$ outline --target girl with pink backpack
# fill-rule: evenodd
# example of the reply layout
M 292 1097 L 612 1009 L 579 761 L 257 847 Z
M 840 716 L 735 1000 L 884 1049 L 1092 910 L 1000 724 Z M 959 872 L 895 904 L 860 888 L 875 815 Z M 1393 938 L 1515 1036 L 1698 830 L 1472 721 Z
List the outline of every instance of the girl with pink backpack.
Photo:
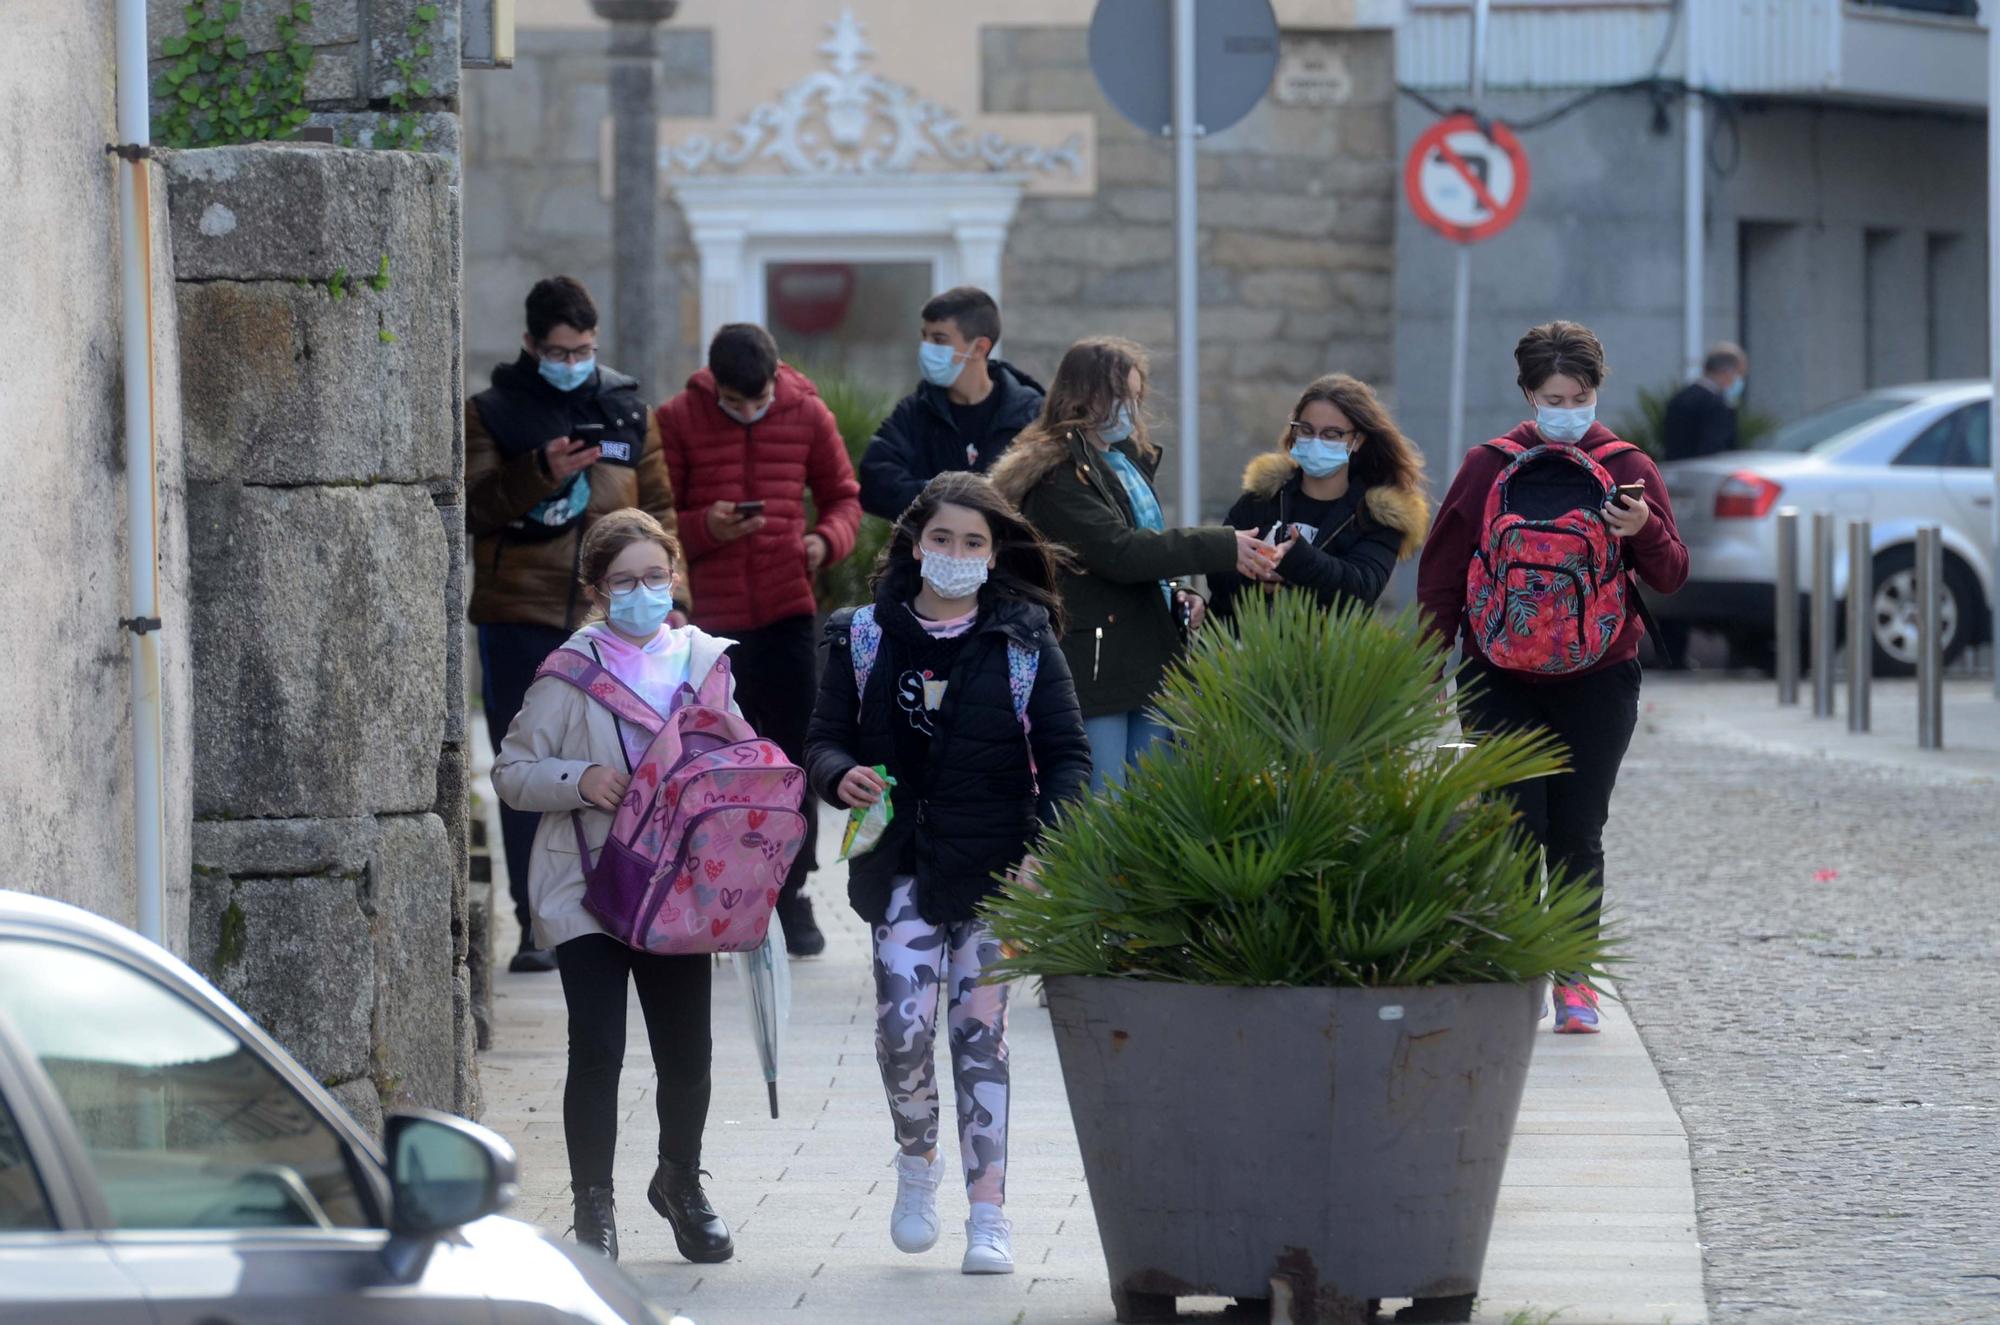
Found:
M 491 777 L 504 803 L 541 815 L 531 855 L 529 890 L 535 941 L 555 953 L 568 1012 L 569 1058 L 563 1105 L 578 1241 L 617 1259 L 613 1188 L 619 1076 L 625 1054 L 628 984 L 637 988 L 657 1073 L 658 1163 L 647 1198 L 671 1226 L 679 1251 L 692 1262 L 720 1262 L 733 1255 L 733 1238 L 701 1187 L 701 1148 L 710 1095 L 710 984 L 713 952 L 752 948 L 765 940 L 777 891 L 803 838 L 803 774 L 741 720 L 725 655 L 731 641 L 668 622 L 683 557 L 679 543 L 650 514 L 631 508 L 601 517 L 581 541 L 579 575 L 594 616 L 545 662 L 503 744 Z
M 1447 643 L 1463 639 L 1461 721 L 1468 735 L 1512 729 L 1547 730 L 1567 751 L 1568 771 L 1518 785 L 1510 791 L 1525 829 L 1544 847 L 1550 869 L 1602 892 L 1605 855 L 1602 836 L 1619 767 L 1636 727 L 1641 676 L 1638 658 L 1646 610 L 1634 578 L 1661 595 L 1677 591 L 1688 577 L 1689 556 L 1677 530 L 1666 486 L 1650 457 L 1597 422 L 1598 391 L 1609 371 L 1595 334 L 1577 323 L 1557 321 L 1530 328 L 1515 347 L 1518 386 L 1535 417 L 1468 453 L 1438 511 L 1420 562 L 1418 595 L 1428 626 Z M 1559 982 L 1554 992 L 1555 1032 L 1586 1035 L 1598 1031 L 1597 994 L 1586 982 Z

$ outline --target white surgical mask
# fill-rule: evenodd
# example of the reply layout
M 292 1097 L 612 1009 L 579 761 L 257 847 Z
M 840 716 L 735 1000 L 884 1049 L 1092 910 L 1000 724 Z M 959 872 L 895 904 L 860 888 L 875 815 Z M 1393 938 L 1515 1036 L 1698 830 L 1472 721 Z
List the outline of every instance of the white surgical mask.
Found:
M 1135 425 L 1131 409 L 1126 403 L 1121 401 L 1116 406 L 1111 420 L 1097 428 L 1098 436 L 1108 444 L 1115 444 L 1129 439 L 1135 431 Z
M 746 415 L 726 404 L 717 401 L 724 413 L 739 423 L 748 426 L 760 421 L 769 411 L 774 403 L 774 398 L 765 402 L 761 407 Z
M 1577 409 L 1563 409 L 1542 405 L 1536 406 L 1538 431 L 1546 440 L 1558 443 L 1575 444 L 1585 436 L 1596 419 L 1595 403 Z
M 987 581 L 990 569 L 987 559 L 982 557 L 959 557 L 926 550 L 920 559 L 919 566 L 922 579 L 942 598 L 953 601 L 972 597 Z
M 964 372 L 966 360 L 958 356 L 951 346 L 926 341 L 919 344 L 919 360 L 920 370 L 925 381 L 940 388 L 950 388 Z

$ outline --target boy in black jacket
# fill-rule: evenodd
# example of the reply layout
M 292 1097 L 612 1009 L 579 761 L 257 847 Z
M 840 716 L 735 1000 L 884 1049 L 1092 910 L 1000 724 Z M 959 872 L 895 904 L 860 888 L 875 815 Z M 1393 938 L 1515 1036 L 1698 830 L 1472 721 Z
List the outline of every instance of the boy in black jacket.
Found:
M 962 285 L 934 297 L 923 307 L 919 363 L 923 379 L 880 426 L 860 462 L 861 503 L 865 512 L 894 522 L 934 476 L 953 470 L 985 471 L 1039 412 L 1045 392 L 1040 384 L 1013 366 L 990 357 L 1002 334 L 998 304 L 984 290 Z

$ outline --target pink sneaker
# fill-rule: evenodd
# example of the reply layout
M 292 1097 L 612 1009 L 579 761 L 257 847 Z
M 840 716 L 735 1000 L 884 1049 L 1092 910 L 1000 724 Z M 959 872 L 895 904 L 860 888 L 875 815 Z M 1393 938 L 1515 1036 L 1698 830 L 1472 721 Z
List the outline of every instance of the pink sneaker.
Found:
M 1599 1032 L 1598 996 L 1595 990 L 1586 985 L 1576 984 L 1559 984 L 1554 991 L 1554 1032 L 1560 1034 L 1595 1034 Z

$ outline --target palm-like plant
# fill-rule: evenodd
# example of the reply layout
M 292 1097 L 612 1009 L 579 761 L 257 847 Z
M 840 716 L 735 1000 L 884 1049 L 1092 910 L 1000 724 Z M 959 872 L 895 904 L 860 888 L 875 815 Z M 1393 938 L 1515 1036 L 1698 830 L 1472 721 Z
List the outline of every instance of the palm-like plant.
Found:
M 839 371 L 816 371 L 802 366 L 834 416 L 851 464 L 858 470 L 861 457 L 874 434 L 898 401 L 893 394 Z M 875 516 L 863 516 L 853 552 L 845 559 L 820 571 L 816 596 L 824 612 L 871 601 L 867 582 L 876 561 L 891 532 L 891 525 Z
M 1422 633 L 1412 612 L 1388 621 L 1361 607 L 1329 613 L 1302 594 L 1281 594 L 1242 605 L 1233 630 L 1208 629 L 1169 678 L 1157 706 L 1177 740 L 1148 754 L 1130 771 L 1125 792 L 1074 806 L 1039 848 L 1038 890 L 1010 887 L 988 905 L 1011 974 L 1117 976 L 1217 985 L 1358 986 L 1483 983 L 1600 976 L 1611 957 L 1585 888 L 1543 874 L 1539 855 L 1496 792 L 1518 781 L 1561 771 L 1561 752 L 1547 736 L 1505 733 L 1452 753 L 1437 749 L 1445 691 L 1445 650 Z

